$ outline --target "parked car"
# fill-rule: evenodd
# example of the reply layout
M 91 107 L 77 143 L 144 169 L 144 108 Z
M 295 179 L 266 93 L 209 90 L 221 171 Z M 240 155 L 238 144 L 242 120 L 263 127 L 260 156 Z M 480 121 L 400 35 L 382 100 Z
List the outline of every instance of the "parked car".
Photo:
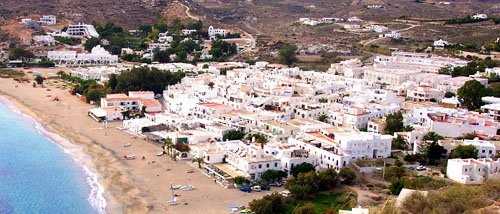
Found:
M 291 192 L 287 190 L 285 190 L 281 192 L 282 196 L 285 197 L 289 197 L 291 194 Z
M 283 186 L 283 182 L 272 182 L 274 183 L 270 183 L 269 186 L 279 187 Z
M 240 190 L 244 192 L 250 193 L 252 191 L 252 187 L 248 186 L 244 186 L 240 187 Z
M 423 171 L 427 169 L 425 166 L 418 166 L 417 169 L 417 171 Z
M 267 184 L 262 184 L 261 186 L 260 184 L 261 190 L 267 190 L 265 191 L 270 190 L 270 186 Z
M 261 186 L 254 186 L 250 189 L 253 191 L 260 192 L 261 190 Z

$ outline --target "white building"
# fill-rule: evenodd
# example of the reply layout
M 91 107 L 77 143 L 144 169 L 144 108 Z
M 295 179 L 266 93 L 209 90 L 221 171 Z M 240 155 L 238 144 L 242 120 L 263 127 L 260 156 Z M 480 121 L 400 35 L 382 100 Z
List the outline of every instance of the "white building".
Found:
M 447 170 L 446 174 L 448 178 L 457 182 L 464 184 L 481 184 L 486 179 L 495 179 L 495 180 L 500 178 L 500 160 L 495 161 L 489 158 L 484 158 L 480 159 L 449 159 L 447 165 Z
M 476 14 L 471 17 L 474 19 L 484 19 L 484 20 L 488 19 L 488 16 L 485 14 Z
M 490 117 L 496 121 L 500 121 L 500 103 L 495 103 L 493 104 L 489 104 L 481 106 L 481 108 L 482 112 Z
M 392 38 L 396 39 L 401 38 L 401 33 L 394 31 L 389 33 L 384 34 L 380 34 L 379 37 L 388 38 Z
M 446 41 L 441 39 L 434 41 L 433 46 L 434 44 L 434 47 L 440 48 L 444 48 L 446 46 L 450 44 Z
M 42 25 L 55 25 L 57 22 L 56 16 L 52 15 L 44 15 L 44 16 L 40 18 L 39 23 Z
M 409 89 L 407 92 L 407 98 L 408 98 L 414 101 L 423 102 L 430 102 L 428 101 L 435 102 L 440 102 L 444 97 L 444 92 L 440 90 L 430 88 L 430 87 L 425 85 L 421 85 L 414 89 Z
M 225 159 L 227 162 L 229 164 L 240 171 L 244 172 L 250 180 L 255 180 L 259 179 L 264 172 L 271 169 L 274 170 L 281 170 L 281 161 L 275 157 L 269 154 L 266 154 L 259 144 L 255 143 L 251 143 L 249 146 L 241 142 L 236 148 L 231 148 L 226 151 L 227 158 Z
M 218 37 L 225 37 L 227 33 L 226 29 L 219 29 L 215 28 L 212 26 L 211 25 L 208 29 L 208 32 L 210 40 L 213 40 L 217 38 Z
M 82 23 L 78 23 L 80 24 L 69 25 L 66 31 L 66 34 L 71 37 L 83 37 L 90 38 L 94 37 L 98 38 L 100 36 L 99 35 L 93 25 L 84 24 Z
M 101 108 L 109 108 L 111 107 L 116 108 L 120 108 L 123 110 L 139 111 L 140 109 L 140 98 L 136 97 L 130 97 L 124 94 L 107 94 L 105 98 L 101 98 Z
M 100 46 L 93 47 L 90 53 L 85 53 L 79 54 L 75 51 L 49 51 L 47 57 L 49 60 L 53 61 L 58 64 L 66 64 L 70 65 L 73 64 L 77 65 L 90 64 L 101 64 L 101 65 L 117 63 L 118 61 L 118 56 L 110 54 L 110 53 Z
M 55 46 L 56 42 L 54 38 L 52 36 L 48 35 L 39 35 L 37 36 L 33 36 L 33 41 L 34 41 L 36 45 L 41 46 Z

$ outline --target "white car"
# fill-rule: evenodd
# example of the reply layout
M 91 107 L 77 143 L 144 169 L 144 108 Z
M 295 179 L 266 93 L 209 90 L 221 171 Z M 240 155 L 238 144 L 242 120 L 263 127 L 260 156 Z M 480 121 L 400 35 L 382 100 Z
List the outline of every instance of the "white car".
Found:
M 261 186 L 254 186 L 250 189 L 252 189 L 252 191 L 260 192 L 261 190 Z
M 287 190 L 285 190 L 281 192 L 281 195 L 284 197 L 289 197 L 291 194 L 291 192 Z
M 423 171 L 427 169 L 425 166 L 418 166 L 417 169 L 417 171 Z

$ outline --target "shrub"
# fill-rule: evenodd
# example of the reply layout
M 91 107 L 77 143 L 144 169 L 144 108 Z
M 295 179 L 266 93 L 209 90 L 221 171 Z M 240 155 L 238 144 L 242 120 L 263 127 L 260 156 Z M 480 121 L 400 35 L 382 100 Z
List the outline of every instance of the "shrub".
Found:
M 294 213 L 297 214 L 313 214 L 315 213 L 315 209 L 313 204 L 312 203 L 308 203 L 296 209 Z
M 189 145 L 186 145 L 188 144 L 178 142 L 178 143 L 175 144 L 175 149 L 180 152 L 186 152 L 190 151 L 190 149 Z

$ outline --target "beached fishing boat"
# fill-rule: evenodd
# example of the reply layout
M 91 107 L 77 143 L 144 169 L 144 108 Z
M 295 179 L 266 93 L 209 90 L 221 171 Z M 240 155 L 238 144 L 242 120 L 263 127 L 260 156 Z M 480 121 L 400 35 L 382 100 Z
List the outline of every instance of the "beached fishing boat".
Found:
M 134 155 L 124 155 L 124 158 L 127 160 L 133 160 L 137 157 Z

